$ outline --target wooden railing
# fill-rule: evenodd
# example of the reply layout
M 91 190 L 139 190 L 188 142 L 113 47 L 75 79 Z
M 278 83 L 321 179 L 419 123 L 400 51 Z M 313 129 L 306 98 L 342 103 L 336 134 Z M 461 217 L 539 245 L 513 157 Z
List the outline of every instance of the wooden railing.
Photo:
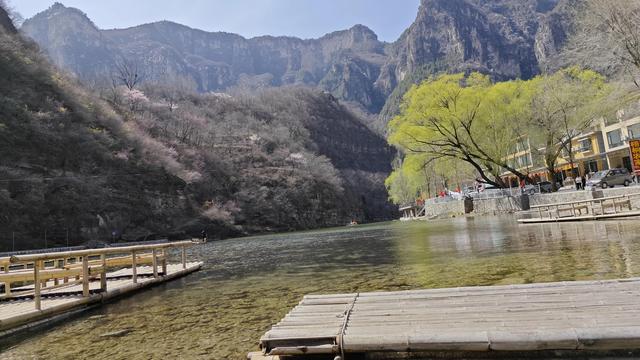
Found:
M 4 283 L 5 293 L 0 299 L 28 296 L 34 296 L 36 309 L 41 310 L 41 293 L 43 288 L 51 289 L 82 284 L 82 295 L 87 298 L 90 294 L 90 280 L 100 278 L 100 291 L 107 291 L 107 270 L 131 266 L 133 284 L 138 282 L 137 266 L 151 264 L 154 278 L 160 277 L 159 266 L 163 275 L 167 275 L 167 250 L 171 248 L 180 248 L 182 268 L 186 269 L 187 265 L 186 248 L 198 243 L 191 241 L 176 242 L 82 250 L 50 253 L 16 255 L 9 257 L 0 258 L 0 282 Z M 33 283 L 33 289 L 13 291 L 11 287 L 12 283 Z M 53 279 L 53 285 L 47 285 Z
M 626 208 L 632 212 L 631 198 L 640 196 L 640 193 L 629 194 L 614 196 L 559 203 L 537 205 L 531 206 L 527 212 L 537 212 L 540 218 L 542 218 L 543 212 L 548 214 L 549 218 L 552 218 L 554 211 L 557 217 L 561 217 L 561 213 L 568 213 L 573 217 L 579 216 L 578 212 L 583 216 L 583 209 L 586 214 L 597 215 L 603 215 L 607 214 L 606 209 L 611 208 L 614 214 L 621 212 Z

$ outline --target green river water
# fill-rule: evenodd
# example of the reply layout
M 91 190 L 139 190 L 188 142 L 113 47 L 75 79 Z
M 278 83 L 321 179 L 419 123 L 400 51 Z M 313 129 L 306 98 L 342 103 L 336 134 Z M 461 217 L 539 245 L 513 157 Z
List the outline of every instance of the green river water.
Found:
M 258 350 L 257 341 L 270 325 L 280 320 L 305 294 L 429 288 L 477 285 L 508 284 L 570 280 L 622 278 L 640 275 L 640 220 L 533 225 L 518 225 L 511 217 L 485 218 L 461 218 L 431 222 L 387 223 L 336 229 L 255 237 L 215 242 L 192 249 L 192 257 L 204 261 L 204 269 L 186 277 L 116 301 L 52 328 L 21 340 L 0 352 L 1 359 L 245 359 L 247 352 Z M 125 329 L 131 330 L 122 337 L 100 337 L 101 334 Z

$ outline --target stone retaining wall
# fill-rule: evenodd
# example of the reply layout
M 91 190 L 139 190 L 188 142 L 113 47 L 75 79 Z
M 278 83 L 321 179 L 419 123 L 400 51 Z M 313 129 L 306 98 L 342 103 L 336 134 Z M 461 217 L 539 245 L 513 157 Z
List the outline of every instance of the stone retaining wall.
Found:
M 436 216 L 441 218 L 448 217 L 459 216 L 464 215 L 465 211 L 464 205 L 464 201 L 453 200 L 453 201 L 432 204 L 428 204 L 425 208 L 425 214 L 427 218 L 431 218 Z
M 482 199 L 474 199 L 473 204 L 473 213 L 483 215 L 492 215 L 506 213 L 512 213 L 520 210 L 520 199 L 516 197 L 502 197 L 504 198 Z
M 530 206 L 557 203 L 562 203 L 575 201 L 588 200 L 603 196 L 606 197 L 630 194 L 640 194 L 640 186 L 632 187 L 619 187 L 592 192 L 587 190 L 581 191 L 576 191 L 560 192 L 549 194 L 536 194 L 529 196 Z M 505 198 L 485 199 L 474 199 L 473 204 L 473 214 L 484 215 L 492 215 L 517 212 L 521 210 L 519 197 L 503 197 Z M 426 218 L 460 216 L 465 214 L 465 210 L 464 201 L 451 201 L 447 202 L 427 205 L 426 209 Z M 631 198 L 632 207 L 636 209 L 640 209 L 640 196 Z

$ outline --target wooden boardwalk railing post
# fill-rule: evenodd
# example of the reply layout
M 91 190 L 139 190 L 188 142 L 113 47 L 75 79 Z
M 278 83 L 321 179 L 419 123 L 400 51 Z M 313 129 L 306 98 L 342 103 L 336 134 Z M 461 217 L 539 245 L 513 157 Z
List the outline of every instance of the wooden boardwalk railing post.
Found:
M 55 259 L 57 260 L 54 260 L 53 267 L 57 269 L 61 268 L 60 264 L 60 260 L 59 259 Z M 56 277 L 52 280 L 54 280 L 54 286 L 60 285 L 59 284 L 59 278 Z
M 74 260 L 74 264 L 77 264 L 79 261 L 79 257 L 75 257 Z M 76 275 L 75 278 L 76 280 L 80 280 L 80 275 Z
M 88 255 L 87 257 L 86 255 L 82 257 L 82 277 L 83 293 L 83 297 L 88 297 L 90 292 L 89 285 L 89 274 Z
M 41 303 L 40 284 L 41 286 L 40 279 L 39 269 L 41 262 L 42 261 L 35 261 L 33 270 L 34 272 L 34 298 L 35 306 L 36 310 L 41 310 Z
M 6 282 L 4 283 L 5 289 L 5 294 L 8 296 L 10 296 L 11 292 L 11 284 L 10 282 Z M 5 273 L 9 273 L 9 264 L 5 264 L 4 267 L 4 271 Z
M 102 270 L 100 275 L 101 287 L 101 291 L 106 293 L 107 289 L 107 272 L 106 257 L 105 253 L 100 255 Z
M 63 260 L 63 267 L 64 269 L 67 265 L 67 260 L 66 256 Z M 66 275 L 63 279 L 63 283 L 68 283 L 68 279 L 69 279 Z
M 156 249 L 152 249 L 152 260 L 153 274 L 154 278 L 158 278 L 157 261 L 157 251 Z
M 132 279 L 133 283 L 137 283 L 137 266 L 136 251 L 134 250 L 131 252 L 132 256 Z
M 182 263 L 183 269 L 186 269 L 186 246 L 183 245 L 181 248 Z
M 163 276 L 166 276 L 167 274 L 167 249 L 162 249 L 162 270 Z

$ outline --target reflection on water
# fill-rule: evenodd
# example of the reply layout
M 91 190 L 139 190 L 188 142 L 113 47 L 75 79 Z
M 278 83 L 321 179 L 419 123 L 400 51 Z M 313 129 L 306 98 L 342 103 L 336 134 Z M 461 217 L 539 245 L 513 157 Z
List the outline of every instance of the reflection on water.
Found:
M 141 359 L 158 358 L 244 359 L 247 352 L 256 350 L 259 337 L 307 293 L 325 293 L 407 289 L 630 277 L 639 275 L 640 245 L 636 239 L 640 229 L 640 220 L 577 223 L 517 225 L 511 218 L 459 218 L 445 221 L 379 224 L 349 228 L 248 238 L 212 243 L 193 249 L 195 256 L 206 262 L 203 270 L 184 278 L 115 302 L 46 332 L 29 338 L 0 353 L 0 358 L 12 359 L 35 358 L 114 358 Z M 106 333 L 124 329 L 132 331 L 121 337 L 99 337 Z

